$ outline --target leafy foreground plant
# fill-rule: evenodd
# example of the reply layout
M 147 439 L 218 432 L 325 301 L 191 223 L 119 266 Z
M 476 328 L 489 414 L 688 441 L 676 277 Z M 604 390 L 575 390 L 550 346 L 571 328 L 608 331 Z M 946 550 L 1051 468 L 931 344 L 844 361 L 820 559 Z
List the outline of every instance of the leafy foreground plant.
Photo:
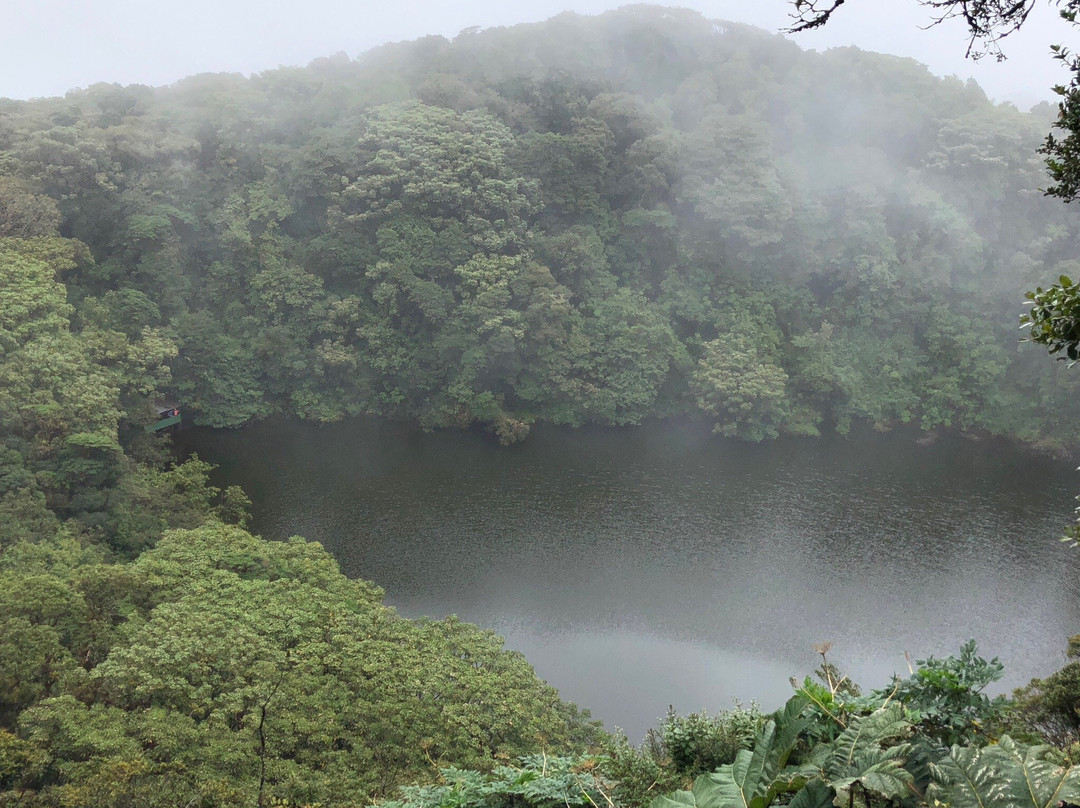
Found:
M 497 808 L 501 806 L 527 806 L 531 808 L 584 808 L 588 806 L 613 805 L 610 795 L 612 786 L 591 770 L 596 763 L 592 758 L 552 757 L 532 755 L 521 758 L 521 768 L 501 766 L 488 773 L 451 768 L 441 770 L 440 775 L 444 782 L 440 785 L 403 787 L 401 800 L 383 802 L 380 808 Z
M 1080 769 L 1058 764 L 1052 746 L 1025 746 L 1004 735 L 997 745 L 979 748 L 956 745 L 947 750 L 930 744 L 926 735 L 912 737 L 920 729 L 907 720 L 904 706 L 894 701 L 865 716 L 852 717 L 836 740 L 811 746 L 802 765 L 785 765 L 789 756 L 810 733 L 815 718 L 807 715 L 810 701 L 798 693 L 762 727 L 752 751 L 741 751 L 734 764 L 696 778 L 692 789 L 658 797 L 651 804 L 651 808 L 767 808 L 788 794 L 791 808 L 914 806 L 922 804 L 960 808 L 1048 808 L 1080 799 Z M 919 787 L 920 772 L 927 767 L 931 781 L 924 793 Z M 937 759 L 926 762 L 926 753 Z
M 1026 808 L 1031 805 L 1040 808 L 1052 808 L 1062 803 L 1073 803 L 1080 798 L 1080 769 L 1074 766 L 1062 767 L 1050 759 L 1055 750 L 1048 745 L 1024 746 L 1004 735 L 997 745 L 981 749 L 952 747 L 947 757 L 931 767 L 934 779 L 927 793 L 927 801 L 932 805 L 948 805 L 957 808 Z
M 753 751 L 741 750 L 734 764 L 696 778 L 692 790 L 659 797 L 651 803 L 652 808 L 684 808 L 689 805 L 704 808 L 769 808 L 782 794 L 795 794 L 790 804 L 799 808 L 809 808 L 820 805 L 852 803 L 857 793 L 868 806 L 873 795 L 887 801 L 906 797 L 915 778 L 903 767 L 911 745 L 891 743 L 910 734 L 911 725 L 904 720 L 902 707 L 895 705 L 886 706 L 866 716 L 853 719 L 835 741 L 816 745 L 803 765 L 786 766 L 787 761 L 802 736 L 811 728 L 814 718 L 806 714 L 811 701 L 801 694 L 797 694 L 764 725 L 756 740 Z

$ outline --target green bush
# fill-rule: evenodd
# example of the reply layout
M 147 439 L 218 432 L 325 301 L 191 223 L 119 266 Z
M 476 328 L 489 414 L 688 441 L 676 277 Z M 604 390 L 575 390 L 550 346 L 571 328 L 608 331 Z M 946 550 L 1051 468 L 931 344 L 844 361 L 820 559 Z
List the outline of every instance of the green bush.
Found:
M 610 803 L 610 785 L 592 771 L 597 762 L 591 757 L 549 757 L 545 755 L 531 755 L 522 758 L 520 767 L 500 766 L 489 773 L 450 768 L 440 770 L 441 784 L 426 786 L 408 786 L 401 788 L 401 799 L 381 803 L 381 808 L 585 808 Z
M 949 656 L 940 660 L 933 657 L 917 661 L 917 668 L 907 680 L 895 678 L 891 689 L 880 691 L 875 695 L 886 695 L 891 691 L 896 699 L 905 705 L 929 736 L 945 746 L 961 743 L 973 743 L 985 736 L 985 726 L 999 722 L 1006 703 L 1004 697 L 989 698 L 982 690 L 1002 677 L 1004 666 L 996 657 L 989 661 L 977 655 L 977 645 L 973 639 L 961 646 L 959 656 Z
M 681 774 L 686 774 L 713 771 L 720 766 L 731 763 L 739 749 L 748 748 L 764 718 L 755 702 L 748 709 L 738 705 L 732 710 L 709 716 L 705 711 L 680 716 L 670 709 L 659 730 L 660 746 L 665 752 L 675 770 Z
M 1044 679 L 1034 679 L 1026 686 L 1014 691 L 1013 702 L 1005 713 L 1003 724 L 1013 735 L 1045 740 L 1061 748 L 1080 743 L 1080 634 L 1070 638 L 1067 654 L 1073 661 Z
M 600 769 L 613 786 L 613 798 L 616 804 L 628 808 L 642 808 L 648 805 L 656 796 L 682 787 L 684 778 L 666 760 L 652 753 L 648 744 L 638 747 L 631 745 L 623 735 L 610 748 L 606 757 L 600 760 Z

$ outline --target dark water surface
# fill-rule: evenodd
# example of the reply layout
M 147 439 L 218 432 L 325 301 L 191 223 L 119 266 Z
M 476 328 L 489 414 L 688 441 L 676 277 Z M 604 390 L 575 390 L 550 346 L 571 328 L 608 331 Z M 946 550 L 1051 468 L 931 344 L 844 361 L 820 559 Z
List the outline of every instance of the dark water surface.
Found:
M 254 530 L 273 540 L 297 534 L 322 542 L 349 575 L 373 580 L 386 589 L 388 602 L 407 616 L 455 614 L 503 634 L 564 695 L 637 740 L 671 704 L 681 711 L 728 708 L 735 698 L 774 707 L 790 694 L 789 675 L 804 676 L 818 663 L 811 643 L 833 641 L 830 659 L 864 685 L 882 686 L 893 671 L 907 671 L 904 656 L 946 655 L 974 636 L 985 656 L 1000 655 L 1011 687 L 1061 666 L 1066 637 L 1080 632 L 1080 550 L 1070 551 L 1055 540 L 1070 517 L 1080 479 L 1072 464 L 1039 458 L 1000 442 L 973 442 L 957 437 L 920 447 L 907 436 L 874 434 L 751 445 L 714 438 L 695 426 L 663 424 L 620 430 L 537 429 L 523 444 L 505 449 L 481 433 L 425 433 L 397 424 L 365 419 L 324 427 L 280 420 L 233 431 L 191 429 L 178 434 L 178 447 L 221 465 L 215 482 L 241 485 L 254 501 Z

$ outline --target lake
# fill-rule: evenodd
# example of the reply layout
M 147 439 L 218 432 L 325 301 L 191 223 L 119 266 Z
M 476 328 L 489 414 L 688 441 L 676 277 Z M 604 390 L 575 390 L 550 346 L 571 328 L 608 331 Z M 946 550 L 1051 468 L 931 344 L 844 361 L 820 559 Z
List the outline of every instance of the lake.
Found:
M 906 673 L 905 650 L 913 659 L 950 654 L 974 637 L 983 656 L 1001 656 L 1009 688 L 1062 666 L 1067 636 L 1080 632 L 1080 553 L 1057 542 L 1080 490 L 1076 464 L 1045 459 L 1000 441 L 971 441 L 955 435 L 921 446 L 911 434 L 865 434 L 751 444 L 713 437 L 698 424 L 658 423 L 623 429 L 536 428 L 524 443 L 504 448 L 483 432 L 428 432 L 371 418 L 326 426 L 279 420 L 234 430 L 186 429 L 176 435 L 177 448 L 220 465 L 214 483 L 241 485 L 254 502 L 253 530 L 272 540 L 298 534 L 323 543 L 350 576 L 373 580 L 387 591 L 387 602 L 407 616 L 454 614 L 497 631 L 562 693 L 636 741 L 672 706 L 682 712 L 721 709 L 754 699 L 770 710 L 791 694 L 790 676 L 803 677 L 819 664 L 812 643 L 833 642 L 829 659 L 867 688 L 883 686 L 893 671 Z

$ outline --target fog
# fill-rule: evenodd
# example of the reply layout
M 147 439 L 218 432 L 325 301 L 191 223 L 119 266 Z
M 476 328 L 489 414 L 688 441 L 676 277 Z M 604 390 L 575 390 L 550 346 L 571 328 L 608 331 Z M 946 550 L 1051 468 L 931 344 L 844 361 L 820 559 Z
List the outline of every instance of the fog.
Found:
M 352 56 L 383 43 L 435 34 L 451 37 L 465 28 L 503 26 L 542 20 L 566 10 L 592 15 L 623 5 L 611 0 L 540 0 L 513 4 L 491 0 L 470 0 L 453 4 L 411 0 L 390 4 L 336 0 L 224 0 L 194 0 L 184 3 L 151 4 L 129 0 L 103 0 L 89 5 L 68 0 L 5 0 L 0 4 L 5 24 L 0 30 L 0 97 L 21 98 L 60 95 L 70 89 L 100 82 L 160 85 L 200 72 L 256 72 L 282 65 L 302 65 L 318 57 L 342 51 Z M 955 21 L 925 31 L 932 18 L 915 0 L 853 0 L 822 30 L 795 37 L 803 48 L 823 49 L 854 44 L 864 49 L 917 58 L 939 75 L 973 76 L 992 98 L 1026 107 L 1052 97 L 1049 87 L 1064 80 L 1062 69 L 1048 56 L 1048 46 L 1072 35 L 1050 5 L 1039 5 L 1025 29 L 1006 42 L 1007 63 L 964 60 L 967 39 L 963 25 Z M 747 22 L 776 32 L 790 24 L 788 0 L 689 0 L 661 5 L 690 7 L 714 19 Z

